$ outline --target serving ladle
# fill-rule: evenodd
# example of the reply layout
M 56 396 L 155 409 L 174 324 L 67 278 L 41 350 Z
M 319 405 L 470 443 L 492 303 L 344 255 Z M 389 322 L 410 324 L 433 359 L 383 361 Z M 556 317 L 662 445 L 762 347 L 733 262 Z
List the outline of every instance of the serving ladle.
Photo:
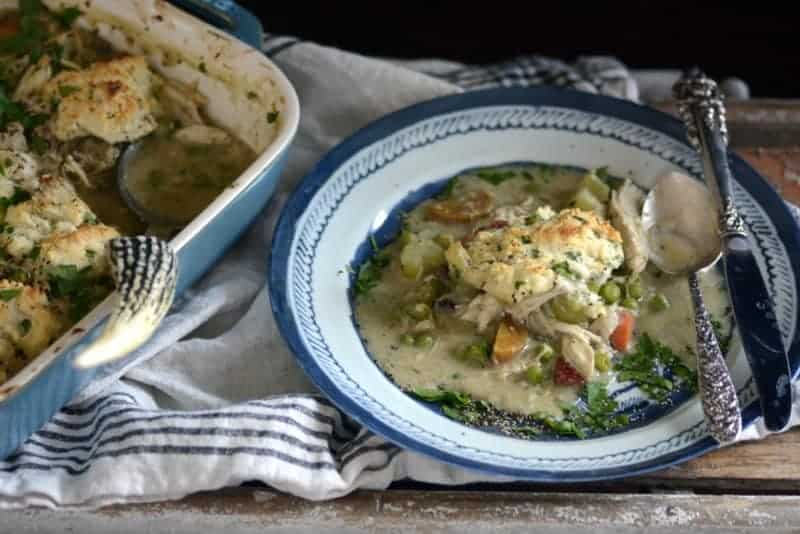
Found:
M 719 236 L 717 210 L 709 190 L 699 181 L 680 173 L 670 173 L 661 177 L 646 197 L 642 211 L 642 222 L 650 250 L 650 259 L 659 269 L 668 274 L 687 277 L 694 310 L 694 321 L 697 334 L 697 362 L 700 396 L 710 434 L 722 445 L 734 442 L 742 430 L 741 412 L 736 391 L 706 307 L 698 279 L 698 274 L 712 268 L 721 257 L 722 244 Z
M 130 182 L 131 174 L 130 170 L 134 160 L 138 157 L 142 145 L 140 140 L 126 145 L 118 160 L 116 168 L 116 177 L 117 187 L 124 202 L 142 221 L 151 226 L 166 228 L 177 228 L 189 221 L 181 221 L 170 214 L 148 205 L 140 200 L 135 193 Z

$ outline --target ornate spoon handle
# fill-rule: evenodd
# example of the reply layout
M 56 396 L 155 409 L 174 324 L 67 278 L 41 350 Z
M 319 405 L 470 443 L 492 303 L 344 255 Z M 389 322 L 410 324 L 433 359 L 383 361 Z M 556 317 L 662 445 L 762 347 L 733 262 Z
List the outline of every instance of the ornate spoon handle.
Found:
M 703 299 L 696 274 L 689 274 L 689 286 L 695 313 L 695 323 L 697 334 L 697 360 L 700 393 L 706 420 L 712 437 L 724 445 L 735 441 L 741 430 L 741 414 L 737 394 Z

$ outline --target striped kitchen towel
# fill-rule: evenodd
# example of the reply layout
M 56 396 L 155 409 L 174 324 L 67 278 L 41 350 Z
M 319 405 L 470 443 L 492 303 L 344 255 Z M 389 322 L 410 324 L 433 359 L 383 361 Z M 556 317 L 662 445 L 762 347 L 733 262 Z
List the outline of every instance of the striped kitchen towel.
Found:
M 285 37 L 270 37 L 264 48 L 295 83 L 304 113 L 278 193 L 246 235 L 206 277 L 179 299 L 155 336 L 130 359 L 104 369 L 103 374 L 10 457 L 0 463 L 0 507 L 35 505 L 70 508 L 88 508 L 111 504 L 176 499 L 193 492 L 257 481 L 308 499 L 331 499 L 359 488 L 384 488 L 400 478 L 448 485 L 500 479 L 456 468 L 398 448 L 361 428 L 319 395 L 296 365 L 274 323 L 265 284 L 268 253 L 273 225 L 286 196 L 321 156 L 343 138 L 375 118 L 415 102 L 450 93 L 488 86 L 555 84 L 636 100 L 636 86 L 623 65 L 609 58 L 586 58 L 572 65 L 536 56 L 480 68 L 435 61 L 413 62 L 373 59 Z

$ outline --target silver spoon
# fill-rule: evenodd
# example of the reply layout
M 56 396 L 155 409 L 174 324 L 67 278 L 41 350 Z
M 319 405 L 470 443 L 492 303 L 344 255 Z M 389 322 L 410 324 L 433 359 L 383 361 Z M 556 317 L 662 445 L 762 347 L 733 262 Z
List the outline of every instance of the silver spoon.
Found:
M 721 256 L 721 242 L 719 237 L 717 211 L 712 197 L 707 188 L 697 180 L 682 174 L 670 173 L 661 177 L 646 197 L 642 212 L 642 224 L 648 239 L 651 261 L 665 273 L 687 277 L 694 310 L 694 316 L 697 335 L 697 361 L 700 393 L 704 412 L 710 433 L 720 444 L 734 443 L 741 431 L 741 414 L 737 393 L 713 328 L 698 281 L 698 273 L 713 267 Z

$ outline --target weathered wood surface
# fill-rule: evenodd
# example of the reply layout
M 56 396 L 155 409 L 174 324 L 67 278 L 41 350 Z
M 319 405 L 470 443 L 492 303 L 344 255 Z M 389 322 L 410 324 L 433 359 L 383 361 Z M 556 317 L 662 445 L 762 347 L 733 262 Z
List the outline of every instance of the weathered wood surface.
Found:
M 800 532 L 800 496 L 732 496 L 672 494 L 629 495 L 609 494 L 527 493 L 446 491 L 429 493 L 412 491 L 376 492 L 359 492 L 335 501 L 315 503 L 267 491 L 241 488 L 197 495 L 186 501 L 107 508 L 98 512 L 61 513 L 48 511 L 3 513 L 0 531 L 20 534 L 28 532 L 74 532 L 80 534 L 170 532 L 176 534 L 196 534 L 200 532 L 253 533 L 310 533 L 437 532 L 481 534 L 498 532 L 521 533 L 577 532 L 597 534 L 660 533 L 689 532 L 696 534 L 764 531 L 777 534 Z

